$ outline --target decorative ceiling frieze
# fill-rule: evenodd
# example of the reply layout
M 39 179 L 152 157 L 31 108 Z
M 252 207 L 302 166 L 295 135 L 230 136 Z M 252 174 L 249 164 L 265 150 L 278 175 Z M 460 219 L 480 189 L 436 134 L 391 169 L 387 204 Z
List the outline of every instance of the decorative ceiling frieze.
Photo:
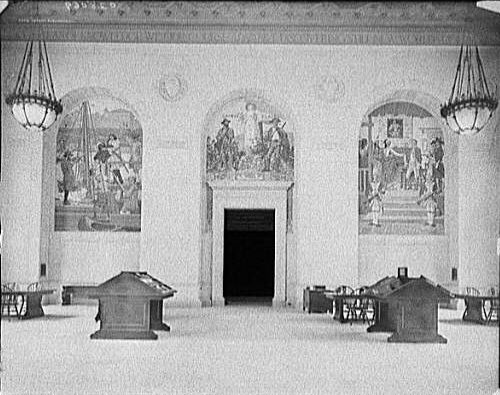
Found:
M 308 44 L 403 45 L 457 45 L 466 41 L 480 45 L 500 45 L 500 16 L 475 7 L 475 3 L 429 2 L 277 2 L 209 2 L 167 1 L 163 2 L 105 1 L 89 1 L 43 2 L 25 1 L 11 4 L 1 16 L 1 40 L 25 40 L 35 36 L 42 36 L 49 41 L 76 41 L 186 43 L 247 43 Z

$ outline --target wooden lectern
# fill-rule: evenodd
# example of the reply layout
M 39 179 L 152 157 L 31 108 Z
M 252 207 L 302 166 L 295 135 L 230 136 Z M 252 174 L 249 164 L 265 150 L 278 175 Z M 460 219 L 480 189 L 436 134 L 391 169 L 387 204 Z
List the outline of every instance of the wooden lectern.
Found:
M 96 320 L 100 320 L 100 329 L 90 336 L 93 339 L 157 339 L 157 334 L 152 330 L 170 330 L 169 326 L 163 323 L 163 299 L 172 297 L 176 291 L 167 285 L 154 278 L 145 272 L 137 272 L 123 271 L 118 275 L 99 285 L 88 296 L 99 300 L 99 308 Z
M 438 304 L 449 302 L 451 295 L 449 291 L 442 287 L 433 283 L 423 276 L 416 278 L 407 277 L 407 271 L 400 272 L 397 277 L 386 277 L 368 288 L 366 294 L 375 300 L 375 323 L 368 328 L 368 332 L 394 332 L 388 339 L 389 342 L 414 342 L 447 343 L 446 339 L 438 334 Z

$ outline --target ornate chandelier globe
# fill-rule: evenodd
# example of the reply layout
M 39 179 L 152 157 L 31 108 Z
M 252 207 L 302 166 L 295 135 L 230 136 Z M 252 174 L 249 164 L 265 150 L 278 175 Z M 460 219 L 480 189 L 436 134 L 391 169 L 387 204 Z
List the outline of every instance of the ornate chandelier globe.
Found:
M 54 123 L 63 109 L 61 102 L 57 100 L 55 93 L 45 42 L 38 41 L 38 62 L 34 64 L 33 53 L 33 40 L 27 43 L 14 91 L 6 97 L 6 102 L 11 108 L 12 113 L 16 120 L 26 129 L 32 131 L 45 131 Z
M 493 114 L 498 105 L 498 99 L 495 95 L 490 93 L 479 52 L 476 46 L 474 58 L 471 48 L 467 45 L 464 52 L 463 44 L 460 51 L 459 59 L 452 90 L 449 100 L 441 106 L 441 115 L 446 121 L 449 127 L 455 132 L 462 135 L 473 135 L 479 132 L 486 124 Z

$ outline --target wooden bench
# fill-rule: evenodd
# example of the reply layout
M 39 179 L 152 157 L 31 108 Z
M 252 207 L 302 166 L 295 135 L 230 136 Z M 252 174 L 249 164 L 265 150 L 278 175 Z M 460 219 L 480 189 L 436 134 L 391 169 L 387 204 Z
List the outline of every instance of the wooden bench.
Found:
M 88 295 L 90 292 L 95 290 L 96 285 L 62 285 L 62 292 L 61 296 L 62 300 L 62 305 L 70 305 L 74 299 L 78 298 L 81 299 L 90 299 Z

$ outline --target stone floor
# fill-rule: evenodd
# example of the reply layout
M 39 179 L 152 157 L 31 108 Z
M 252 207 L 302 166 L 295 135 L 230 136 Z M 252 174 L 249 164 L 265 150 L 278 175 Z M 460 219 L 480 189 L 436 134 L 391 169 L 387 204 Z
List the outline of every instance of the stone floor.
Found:
M 1 386 L 2 394 L 72 394 L 118 394 L 122 395 L 155 394 L 423 394 L 493 394 L 497 390 L 499 369 L 498 326 L 487 326 L 465 323 L 460 320 L 461 311 L 440 310 L 440 333 L 448 339 L 448 344 L 393 344 L 387 342 L 388 334 L 368 334 L 364 324 L 340 324 L 327 315 L 306 313 L 292 309 L 275 310 L 269 307 L 254 307 L 240 306 L 216 308 L 169 309 L 165 301 L 165 321 L 171 325 L 172 332 L 158 332 L 158 341 L 90 340 L 89 335 L 99 328 L 94 321 L 96 306 L 81 305 L 69 306 L 45 305 L 46 317 L 23 321 L 3 319 L 1 325 L 2 335 Z

